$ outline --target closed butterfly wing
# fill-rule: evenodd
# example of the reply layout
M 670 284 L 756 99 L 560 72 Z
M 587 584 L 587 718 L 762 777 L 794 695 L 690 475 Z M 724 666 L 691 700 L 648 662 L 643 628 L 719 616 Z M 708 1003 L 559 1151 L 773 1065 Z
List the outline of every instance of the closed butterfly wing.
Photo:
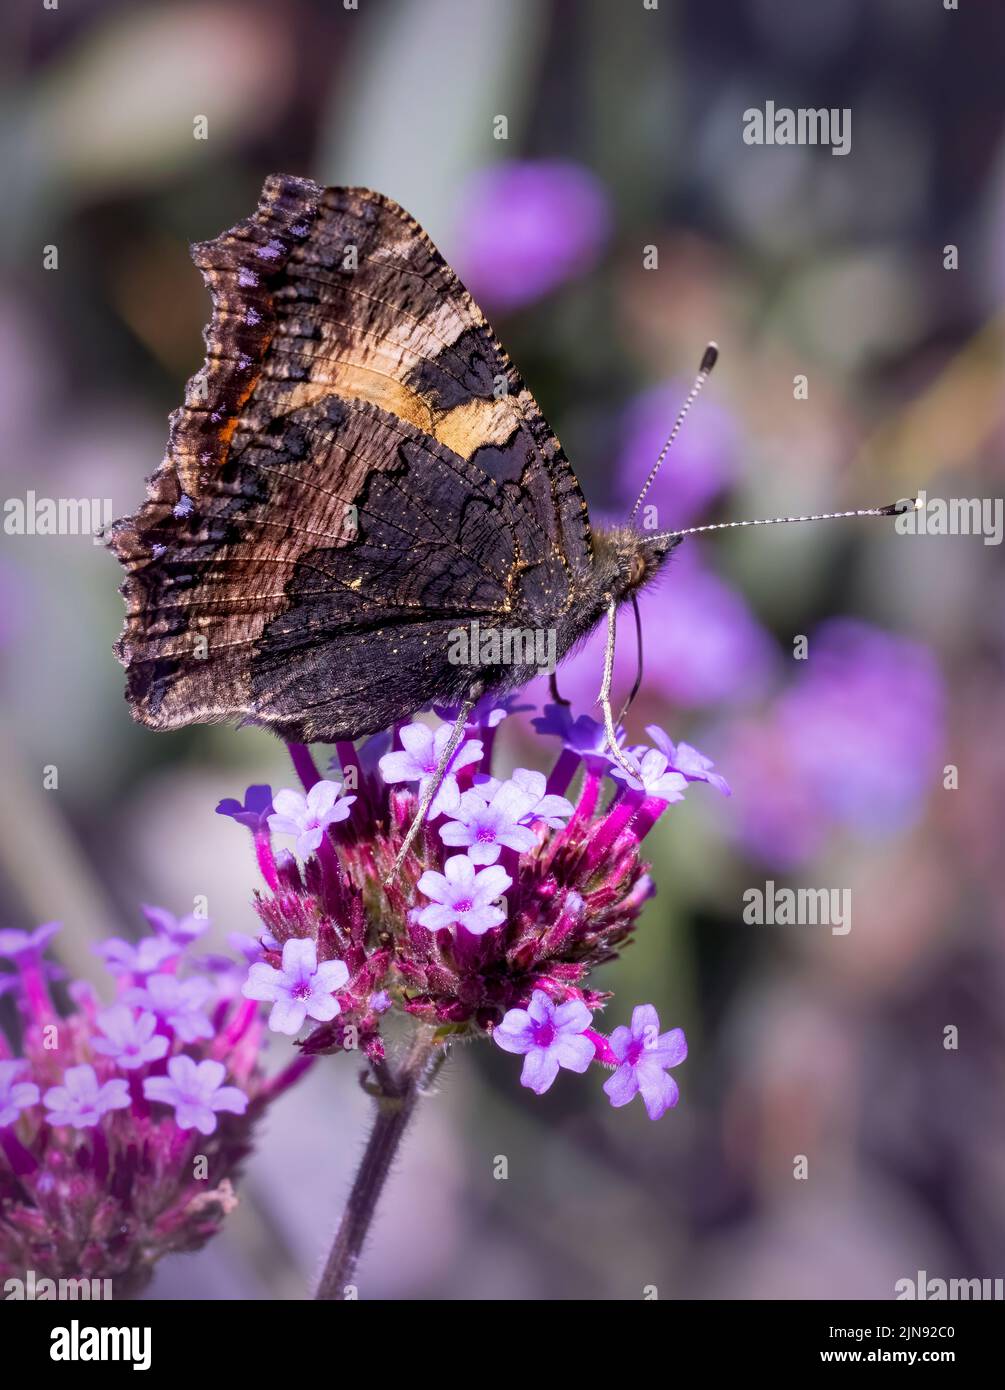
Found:
M 378 730 L 431 702 L 460 699 L 472 675 L 448 661 L 448 632 L 474 619 L 527 627 L 560 623 L 593 559 L 585 501 L 562 449 L 472 300 L 413 219 L 381 195 L 276 176 L 267 180 L 257 213 L 220 237 L 192 248 L 214 300 L 205 361 L 172 420 L 167 456 L 148 486 L 148 500 L 137 515 L 114 524 L 109 541 L 125 568 L 126 627 L 116 650 L 127 669 L 127 695 L 136 718 L 158 729 L 239 718 L 266 724 L 288 738 L 332 740 Z

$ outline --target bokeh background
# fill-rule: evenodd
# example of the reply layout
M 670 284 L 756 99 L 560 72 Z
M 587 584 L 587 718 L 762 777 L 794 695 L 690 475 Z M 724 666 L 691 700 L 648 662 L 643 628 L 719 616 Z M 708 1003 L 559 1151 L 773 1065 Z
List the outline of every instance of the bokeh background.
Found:
M 946 11 L 938 0 L 738 0 L 734 3 L 479 0 L 138 3 L 85 3 L 10 7 L 6 16 L 0 334 L 4 496 L 110 497 L 116 516 L 134 509 L 163 450 L 167 417 L 198 364 L 208 301 L 186 249 L 252 211 L 263 176 L 275 169 L 384 190 L 414 212 L 481 301 L 571 456 L 596 516 L 624 516 L 711 337 L 723 358 L 651 494 L 662 525 L 888 502 L 924 487 L 931 496 L 984 497 L 1002 493 L 1002 309 L 1005 290 L 1005 13 L 991 4 Z M 672 1297 L 890 1298 L 897 1278 L 1005 1275 L 1002 803 L 1005 786 L 1001 551 L 975 537 L 910 537 L 869 522 L 739 533 L 687 544 L 665 585 L 643 600 L 647 674 L 630 732 L 656 720 L 714 757 L 735 795 L 695 786 L 649 839 L 658 887 L 633 947 L 604 971 L 614 1025 L 642 998 L 690 1035 L 679 1110 L 650 1125 L 640 1105 L 613 1112 L 594 1077 L 566 1076 L 541 1100 L 520 1088 L 515 1060 L 485 1045 L 459 1053 L 412 1134 L 360 1273 L 370 1296 L 529 1299 Z M 152 734 L 130 723 L 112 647 L 122 616 L 116 563 L 87 536 L 1 536 L 2 926 L 63 919 L 62 965 L 100 982 L 94 942 L 140 929 L 140 900 L 183 912 L 205 893 L 218 936 L 249 929 L 255 872 L 245 836 L 213 808 L 251 782 L 292 785 L 280 744 L 251 729 Z M 273 1113 L 227 1233 L 200 1254 L 163 1263 L 150 1294 L 178 1298 L 304 1297 L 316 1273 L 361 1147 L 367 1105 L 353 1066 L 326 1061 Z M 852 151 L 744 145 L 741 113 L 771 98 L 779 105 L 851 108 Z M 766 882 L 852 889 L 852 931 L 743 924 L 742 892 Z M 565 692 L 589 710 L 601 665 L 592 645 L 563 674 Z M 525 716 L 506 721 L 509 755 L 539 759 Z M 617 663 L 620 690 L 634 674 L 630 624 Z M 793 1180 L 796 1154 L 808 1155 L 809 1180 Z M 42 269 L 46 245 L 58 246 L 58 270 Z M 959 246 L 959 269 L 943 268 L 946 245 Z

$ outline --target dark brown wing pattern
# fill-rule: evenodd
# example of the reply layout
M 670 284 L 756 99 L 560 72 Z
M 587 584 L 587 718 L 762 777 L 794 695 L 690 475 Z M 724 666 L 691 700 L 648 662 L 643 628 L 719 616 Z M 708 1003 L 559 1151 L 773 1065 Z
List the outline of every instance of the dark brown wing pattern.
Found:
M 267 180 L 257 213 L 217 239 L 192 248 L 214 300 L 205 365 L 189 383 L 184 406 L 172 417 L 167 456 L 148 484 L 148 499 L 138 514 L 114 524 L 109 541 L 126 569 L 127 620 L 117 651 L 127 670 L 127 695 L 136 717 L 155 728 L 238 719 L 264 723 L 290 739 L 333 740 L 378 730 L 431 702 L 460 698 L 472 674 L 447 663 L 447 631 L 475 619 L 526 627 L 556 624 L 572 603 L 574 583 L 593 563 L 586 503 L 557 440 L 476 306 L 418 225 L 391 201 L 365 190 L 323 189 L 306 181 L 275 175 Z

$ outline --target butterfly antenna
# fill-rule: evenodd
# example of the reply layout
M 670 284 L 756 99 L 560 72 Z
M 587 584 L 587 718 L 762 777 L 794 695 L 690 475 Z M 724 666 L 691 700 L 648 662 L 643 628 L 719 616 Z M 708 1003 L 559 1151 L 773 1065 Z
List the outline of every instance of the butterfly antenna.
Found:
M 633 520 L 658 473 L 667 454 L 674 442 L 692 405 L 697 398 L 718 358 L 719 352 L 716 342 L 710 342 L 706 347 L 702 357 L 698 373 L 690 391 L 679 411 L 673 426 L 661 450 L 629 515 L 629 521 Z
M 864 508 L 822 513 L 743 520 L 709 524 L 678 530 L 659 533 L 661 538 L 682 537 L 727 529 L 747 527 L 865 517 L 891 517 L 919 508 L 918 498 L 908 498 L 882 507 Z

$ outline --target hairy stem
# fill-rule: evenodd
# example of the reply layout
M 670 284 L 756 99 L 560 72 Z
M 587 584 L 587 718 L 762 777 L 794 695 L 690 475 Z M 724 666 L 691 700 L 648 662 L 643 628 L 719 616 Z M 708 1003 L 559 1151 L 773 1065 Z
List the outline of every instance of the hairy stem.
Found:
M 376 1073 L 378 1089 L 375 1098 L 376 1112 L 373 1126 L 316 1294 L 316 1300 L 343 1301 L 353 1283 L 357 1263 L 393 1162 L 424 1085 L 436 1067 L 441 1049 L 434 1049 L 432 1027 L 419 1024 L 403 1062 L 394 1070 L 384 1063 Z

